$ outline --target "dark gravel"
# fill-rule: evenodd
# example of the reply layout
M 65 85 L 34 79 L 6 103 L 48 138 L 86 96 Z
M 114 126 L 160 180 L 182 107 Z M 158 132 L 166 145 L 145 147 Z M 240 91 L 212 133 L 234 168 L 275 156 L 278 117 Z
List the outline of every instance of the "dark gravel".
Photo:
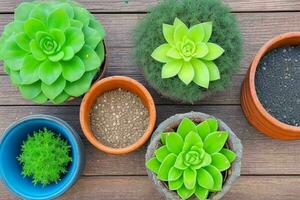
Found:
M 257 69 L 255 80 L 256 87 L 256 91 L 259 99 L 262 104 L 269 113 L 277 119 L 282 122 L 294 126 L 300 126 L 300 46 L 291 46 L 289 47 L 285 47 L 274 49 L 264 56 L 259 65 Z

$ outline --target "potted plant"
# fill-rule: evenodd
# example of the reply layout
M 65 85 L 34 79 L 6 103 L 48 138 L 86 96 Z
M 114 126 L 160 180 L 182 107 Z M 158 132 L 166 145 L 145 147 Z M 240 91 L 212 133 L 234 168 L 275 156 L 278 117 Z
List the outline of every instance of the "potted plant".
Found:
M 156 111 L 153 99 L 147 89 L 141 84 L 135 80 L 124 76 L 111 76 L 103 79 L 94 84 L 91 89 L 87 92 L 82 101 L 80 108 L 80 122 L 83 132 L 89 141 L 98 149 L 107 153 L 114 154 L 126 154 L 136 150 L 144 144 L 150 137 L 154 128 L 156 119 Z
M 102 76 L 105 68 L 105 56 L 106 54 L 104 42 L 105 31 L 99 21 L 88 11 L 80 5 L 73 1 L 61 1 L 53 0 L 51 1 L 37 1 L 21 3 L 15 10 L 14 20 L 6 25 L 0 40 L 1 44 L 0 49 L 0 60 L 4 61 L 4 70 L 10 77 L 11 81 L 20 91 L 24 98 L 37 103 L 43 103 L 50 101 L 56 104 L 60 104 L 69 99 L 83 95 L 90 87 L 93 80 L 98 76 Z
M 64 121 L 55 117 L 44 115 L 30 115 L 14 123 L 6 129 L 0 141 L 0 179 L 11 192 L 20 198 L 25 199 L 33 199 L 37 200 L 44 199 L 53 199 L 58 197 L 68 190 L 79 178 L 84 167 L 84 147 L 78 134 Z
M 169 118 L 160 124 L 152 136 L 151 141 L 147 149 L 146 158 L 146 165 L 148 174 L 158 191 L 167 199 L 184 199 L 195 198 L 200 200 L 211 199 L 220 199 L 230 188 L 233 183 L 240 175 L 242 151 L 242 146 L 240 141 L 237 137 L 225 123 L 211 116 L 202 113 L 194 112 L 183 114 L 178 114 Z
M 230 13 L 230 9 L 219 0 L 163 0 L 156 7 L 152 8 L 146 16 L 135 28 L 134 43 L 134 57 L 138 65 L 142 70 L 145 78 L 155 90 L 164 96 L 175 101 L 192 103 L 196 101 L 200 100 L 214 92 L 224 90 L 229 84 L 232 74 L 238 70 L 242 54 L 242 43 L 241 36 L 236 18 Z
M 267 42 L 258 52 L 251 63 L 243 84 L 241 96 L 241 104 L 245 115 L 249 122 L 259 131 L 275 139 L 288 140 L 300 139 L 300 127 L 299 114 L 300 104 L 298 88 L 299 82 L 299 74 L 300 74 L 298 61 L 299 57 L 299 46 L 300 32 L 293 32 L 280 35 Z

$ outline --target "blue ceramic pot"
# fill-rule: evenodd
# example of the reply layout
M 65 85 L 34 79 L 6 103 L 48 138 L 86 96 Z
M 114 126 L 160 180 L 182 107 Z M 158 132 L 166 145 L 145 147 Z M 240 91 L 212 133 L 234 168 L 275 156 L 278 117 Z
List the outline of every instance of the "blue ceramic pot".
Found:
M 32 115 L 22 119 L 22 120 L 16 122 L 6 129 L 0 141 L 0 179 L 9 190 L 17 196 L 23 199 L 34 200 L 54 199 L 58 197 L 68 190 L 79 178 L 84 167 L 84 146 L 78 134 L 64 121 L 56 117 L 45 115 Z M 27 139 L 28 135 L 35 131 L 47 128 L 56 133 L 60 133 L 61 137 L 67 140 L 71 148 L 72 162 L 69 164 L 68 171 L 61 179 L 58 183 L 51 184 L 44 187 L 40 185 L 33 186 L 31 178 L 24 178 L 21 174 L 22 168 L 17 159 L 20 154 L 22 142 Z

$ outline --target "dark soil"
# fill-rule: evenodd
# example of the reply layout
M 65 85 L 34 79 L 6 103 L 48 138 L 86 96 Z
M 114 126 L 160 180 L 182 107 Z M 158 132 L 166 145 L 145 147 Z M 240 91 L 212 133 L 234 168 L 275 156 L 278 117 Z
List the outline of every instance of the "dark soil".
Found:
M 257 69 L 255 80 L 257 94 L 260 101 L 266 110 L 274 117 L 283 123 L 288 124 L 294 126 L 300 126 L 300 46 L 292 46 L 288 47 L 284 47 L 275 49 L 266 54 L 261 61 Z
M 148 127 L 149 121 L 149 114 L 147 108 L 143 104 L 141 100 L 137 95 L 122 89 L 118 89 L 105 93 L 98 98 L 91 111 L 90 116 L 91 125 L 91 129 L 95 136 L 99 141 L 105 145 L 115 148 L 123 148 L 129 146 L 135 142 L 142 137 Z

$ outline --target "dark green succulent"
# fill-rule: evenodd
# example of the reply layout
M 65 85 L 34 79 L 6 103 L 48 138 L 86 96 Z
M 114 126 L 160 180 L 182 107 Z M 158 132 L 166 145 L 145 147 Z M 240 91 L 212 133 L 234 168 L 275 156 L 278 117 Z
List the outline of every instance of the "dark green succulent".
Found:
M 66 141 L 51 131 L 45 128 L 44 130 L 40 130 L 33 133 L 33 135 L 28 137 L 26 141 L 24 141 L 21 149 L 21 153 L 18 159 L 22 167 L 22 172 L 23 176 L 27 177 L 31 177 L 34 185 L 39 184 L 45 186 L 52 183 L 55 183 L 60 180 L 61 175 L 66 173 L 68 164 L 73 160 L 69 155 L 70 153 L 70 147 Z
M 188 199 L 194 195 L 200 200 L 206 200 L 210 192 L 216 192 L 222 190 L 223 184 L 223 177 L 222 173 L 229 169 L 236 157 L 235 153 L 225 147 L 229 134 L 228 132 L 222 131 L 218 131 L 218 122 L 214 119 L 209 119 L 196 126 L 189 118 L 184 118 L 180 124 L 176 132 L 160 133 L 162 146 L 155 151 L 155 156 L 147 161 L 146 164 L 147 168 L 157 175 L 158 180 L 167 182 L 169 189 L 177 192 L 181 199 Z
M 38 103 L 43 103 L 49 100 L 56 104 L 61 103 L 72 97 L 77 97 L 82 95 L 90 88 L 92 80 L 100 68 L 105 56 L 105 53 L 103 41 L 105 34 L 103 27 L 92 14 L 75 2 L 66 0 L 62 1 L 51 0 L 53 1 L 37 1 L 21 3 L 15 10 L 14 20 L 6 26 L 0 40 L 0 60 L 4 61 L 4 71 L 9 74 L 12 83 L 18 87 L 23 97 Z

